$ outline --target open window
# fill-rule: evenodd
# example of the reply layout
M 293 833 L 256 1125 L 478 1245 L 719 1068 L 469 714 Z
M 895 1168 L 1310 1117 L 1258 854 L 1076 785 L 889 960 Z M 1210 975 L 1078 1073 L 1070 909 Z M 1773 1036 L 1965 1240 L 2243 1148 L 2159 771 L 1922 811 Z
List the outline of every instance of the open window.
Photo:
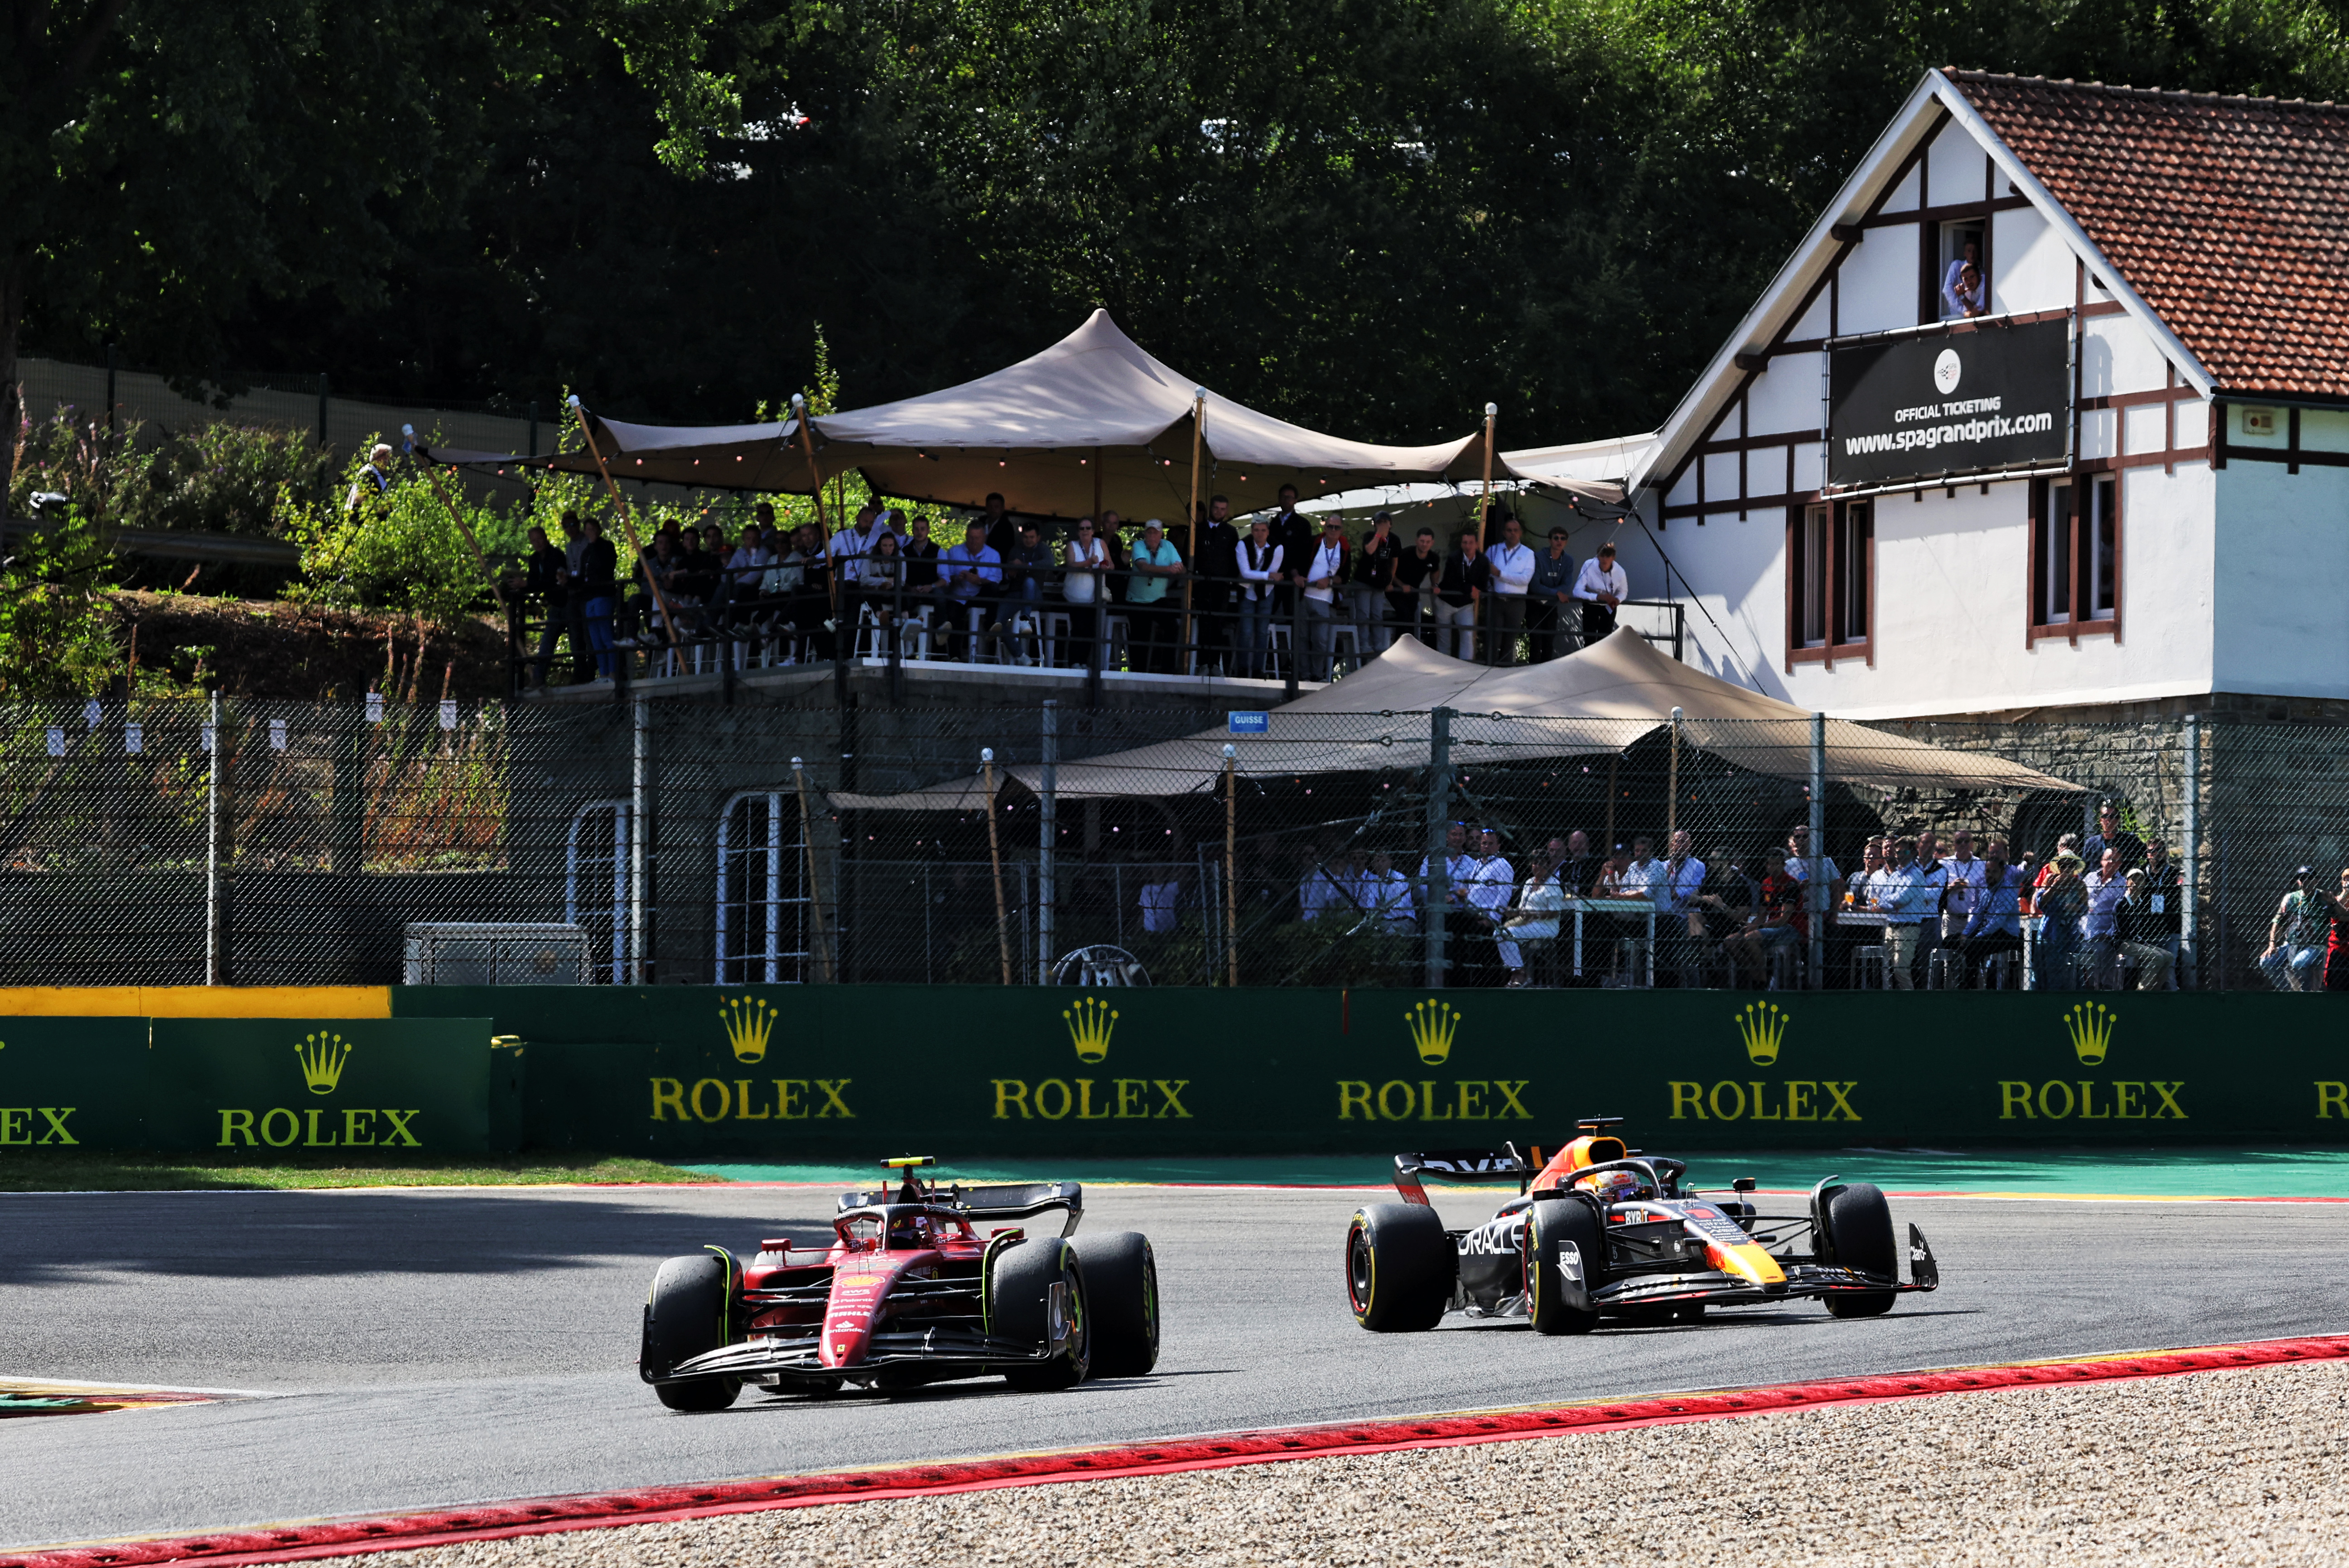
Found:
M 2047 481 L 2037 486 L 2033 533 L 2031 638 L 2058 635 L 2075 639 L 2082 632 L 2117 632 L 2121 583 L 2119 493 L 2116 474 L 2099 473 Z
M 1873 557 L 1873 499 L 1808 504 L 1790 518 L 1789 669 L 1795 661 L 1816 660 L 1831 665 L 1837 658 L 1862 658 L 1872 663 Z
M 1966 314 L 1951 297 L 1954 269 L 1971 257 L 1980 271 L 1982 309 L 1986 312 L 1990 306 L 1991 262 L 1986 224 L 1980 218 L 1940 223 L 1927 232 L 1937 236 L 1938 244 L 1929 249 L 1933 263 L 1928 279 L 1931 305 L 1924 319 L 1952 319 Z

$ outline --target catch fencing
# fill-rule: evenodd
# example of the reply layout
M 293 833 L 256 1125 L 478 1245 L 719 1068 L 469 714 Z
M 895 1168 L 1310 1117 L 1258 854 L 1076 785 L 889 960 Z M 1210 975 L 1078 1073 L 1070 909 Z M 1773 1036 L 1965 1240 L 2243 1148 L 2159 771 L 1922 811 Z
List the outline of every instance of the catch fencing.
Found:
M 609 704 L 398 701 L 296 704 L 212 698 L 0 709 L 0 984 L 382 983 L 402 980 L 411 924 L 570 925 L 585 934 L 592 982 L 1727 987 L 2179 985 L 2215 990 L 2319 986 L 2328 919 L 2273 919 L 2302 864 L 2331 888 L 2349 857 L 2349 732 L 2209 715 L 2132 724 L 1831 724 L 1561 719 L 1457 712 L 1269 713 L 1255 734 L 1193 708 L 852 706 L 772 698 L 744 686 L 729 701 L 625 693 Z M 2173 966 L 2088 938 L 2042 963 L 1960 944 L 1965 914 L 1924 913 L 1912 947 L 1886 950 L 1884 911 L 1773 898 L 1793 830 L 1810 826 L 1846 882 L 1861 870 L 1871 836 L 1969 833 L 1977 857 L 2001 839 L 2034 871 L 2067 834 L 2093 836 L 2109 801 L 2121 869 L 2157 858 L 2178 877 L 2161 908 L 2143 889 L 2128 946 L 2176 950 Z M 1653 883 L 1646 901 L 1611 895 L 1627 870 Z M 1798 939 L 1754 938 L 1775 912 Z M 1635 858 L 1641 839 L 1666 866 L 1660 875 Z

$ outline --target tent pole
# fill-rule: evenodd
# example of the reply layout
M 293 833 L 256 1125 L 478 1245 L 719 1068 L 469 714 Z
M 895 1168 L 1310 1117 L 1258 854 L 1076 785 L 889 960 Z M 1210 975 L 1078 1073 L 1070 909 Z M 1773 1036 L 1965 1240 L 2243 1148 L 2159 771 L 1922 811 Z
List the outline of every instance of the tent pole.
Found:
M 646 558 L 634 525 L 633 514 L 611 473 L 593 433 L 585 410 L 577 394 L 572 394 L 567 401 L 577 417 L 591 456 L 595 459 L 612 499 L 620 514 L 630 546 L 640 564 Z M 679 641 L 674 617 L 667 599 L 653 573 L 647 568 L 645 575 L 647 584 L 661 614 L 664 631 L 673 649 Z
M 996 791 L 994 778 L 994 753 L 991 748 L 982 750 L 988 826 L 997 911 L 1002 983 L 1008 987 L 1013 982 L 1008 931 L 1008 912 L 1004 886 L 999 829 L 996 820 Z
M 1609 756 L 1608 780 L 1608 801 L 1605 818 L 1604 839 L 1604 853 L 1611 857 L 1616 845 L 1616 818 L 1619 754 Z
M 1187 569 L 1183 579 L 1185 608 L 1180 646 L 1186 649 L 1192 645 L 1193 632 L 1194 580 L 1197 575 L 1199 484 L 1199 467 L 1202 444 L 1205 389 L 1195 389 L 1194 433 L 1191 454 L 1186 555 Z
M 823 506 L 823 480 L 812 441 L 810 414 L 804 394 L 793 393 L 792 402 L 814 486 L 812 495 L 820 533 L 823 535 L 826 561 L 825 576 L 828 590 L 829 606 L 835 626 L 834 636 L 837 648 L 839 608 L 837 573 L 831 569 L 829 550 L 831 531 Z M 851 628 L 852 643 L 856 633 Z
M 503 586 L 492 571 L 477 537 L 461 512 L 441 484 L 429 458 L 423 467 L 428 481 L 455 522 L 492 588 L 493 595 L 502 608 L 508 606 Z M 413 425 L 403 426 L 403 432 L 413 441 Z
M 1489 402 L 1485 405 L 1485 444 L 1482 487 L 1478 516 L 1478 537 L 1480 548 L 1487 543 L 1492 478 L 1495 455 L 1495 443 L 1497 405 Z

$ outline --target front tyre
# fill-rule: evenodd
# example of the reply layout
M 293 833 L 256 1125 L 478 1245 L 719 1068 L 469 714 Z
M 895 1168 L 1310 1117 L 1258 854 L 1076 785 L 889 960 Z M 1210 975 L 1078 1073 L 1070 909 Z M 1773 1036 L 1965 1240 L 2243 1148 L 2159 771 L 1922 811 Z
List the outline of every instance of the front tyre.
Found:
M 1887 1200 L 1879 1189 L 1870 1184 L 1854 1184 L 1830 1193 L 1825 1213 L 1833 1259 L 1837 1265 L 1888 1278 L 1898 1278 L 1899 1261 L 1895 1232 Z M 1878 1316 L 1889 1311 L 1898 1298 L 1894 1291 L 1835 1293 L 1824 1298 L 1827 1312 L 1841 1320 Z
M 1347 1233 L 1345 1257 L 1349 1299 L 1358 1324 L 1373 1332 L 1416 1332 L 1433 1328 L 1441 1321 L 1454 1291 L 1458 1264 L 1456 1246 L 1432 1208 L 1394 1203 L 1365 1205 L 1355 1213 Z
M 1081 1268 L 1092 1320 L 1092 1345 L 1088 1377 L 1141 1377 L 1153 1371 L 1159 1351 L 1159 1302 L 1154 1254 L 1146 1236 L 1133 1232 L 1077 1236 L 1071 1241 Z
M 1570 1197 L 1533 1203 L 1527 1215 L 1528 1315 L 1537 1334 L 1587 1334 L 1599 1324 L 1599 1314 L 1588 1306 L 1589 1292 L 1601 1282 L 1604 1259 L 1604 1235 L 1598 1217 L 1588 1204 Z
M 730 1343 L 728 1316 L 732 1279 L 727 1261 L 706 1252 L 667 1260 L 657 1272 L 644 1312 L 639 1366 L 641 1376 L 648 1381 L 667 1376 L 676 1366 Z M 664 1407 L 685 1413 L 723 1410 L 734 1404 L 741 1386 L 739 1378 L 714 1377 L 671 1384 L 655 1383 L 655 1393 Z
M 1024 1392 L 1057 1391 L 1073 1386 L 1084 1380 L 1091 1359 L 1092 1326 L 1083 1271 L 1075 1248 L 1064 1238 L 1045 1238 L 1022 1241 L 1007 1248 L 995 1261 L 988 1281 L 989 1337 L 1016 1341 L 1040 1349 L 1061 1340 L 1061 1347 L 1046 1361 L 1006 1368 L 1006 1382 Z

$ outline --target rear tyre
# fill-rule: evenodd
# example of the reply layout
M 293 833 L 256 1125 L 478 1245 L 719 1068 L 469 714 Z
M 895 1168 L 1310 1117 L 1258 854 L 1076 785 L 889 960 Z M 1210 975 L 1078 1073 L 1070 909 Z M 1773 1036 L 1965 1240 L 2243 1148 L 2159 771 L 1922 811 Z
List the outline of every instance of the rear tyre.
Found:
M 1441 1321 L 1454 1291 L 1458 1262 L 1456 1248 L 1433 1210 L 1414 1204 L 1369 1204 L 1357 1210 L 1348 1229 L 1345 1253 L 1349 1300 L 1359 1324 L 1374 1332 L 1417 1332 L 1433 1328 Z
M 1154 1370 L 1159 1349 L 1159 1303 L 1154 1253 L 1146 1237 L 1138 1232 L 1078 1236 L 1071 1241 L 1081 1268 L 1092 1320 L 1092 1345 L 1088 1377 L 1140 1377 Z
M 1004 1375 L 1010 1386 L 1024 1392 L 1057 1391 L 1073 1386 L 1084 1380 L 1091 1357 L 1092 1324 L 1082 1268 L 1074 1247 L 1064 1238 L 1046 1238 L 1021 1241 L 1008 1248 L 996 1260 L 988 1282 L 988 1324 L 991 1336 L 1040 1347 L 1059 1337 L 1064 1323 L 1054 1311 L 1052 1286 L 1064 1285 L 1068 1344 L 1048 1361 L 1007 1368 Z
M 644 1312 L 639 1373 L 648 1380 L 666 1376 L 673 1367 L 692 1357 L 719 1348 L 730 1342 L 728 1318 L 732 1273 L 726 1261 L 708 1252 L 667 1260 L 657 1270 Z M 726 1409 L 735 1402 L 741 1386 L 739 1378 L 708 1378 L 676 1384 L 656 1384 L 655 1394 L 666 1407 L 683 1412 L 708 1412 Z
M 1825 1209 L 1832 1256 L 1837 1265 L 1887 1277 L 1898 1277 L 1899 1250 L 1888 1203 L 1880 1189 L 1870 1184 L 1853 1184 L 1831 1194 Z M 1889 1311 L 1897 1299 L 1895 1292 L 1848 1293 L 1826 1297 L 1824 1303 L 1830 1314 L 1843 1320 L 1880 1315 Z
M 1592 1331 L 1600 1320 L 1597 1310 L 1570 1307 L 1565 1300 L 1568 1271 L 1560 1265 L 1562 1255 L 1571 1259 L 1583 1298 L 1599 1283 L 1604 1263 L 1604 1236 L 1599 1219 L 1585 1202 L 1569 1198 L 1534 1203 L 1528 1211 L 1529 1315 L 1535 1332 L 1544 1334 L 1581 1334 Z

